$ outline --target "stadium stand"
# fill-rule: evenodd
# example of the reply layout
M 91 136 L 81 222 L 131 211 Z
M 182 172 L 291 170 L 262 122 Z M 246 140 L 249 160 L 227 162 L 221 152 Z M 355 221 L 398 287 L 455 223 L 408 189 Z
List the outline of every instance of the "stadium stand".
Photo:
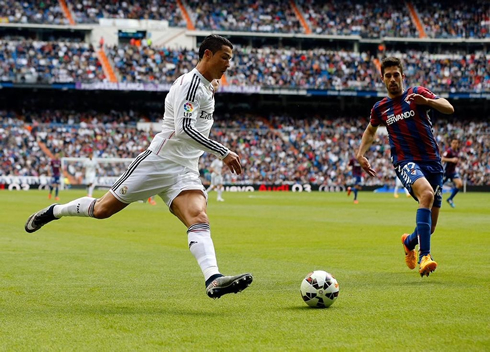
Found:
M 46 174 L 49 157 L 45 151 L 62 152 L 65 157 L 84 157 L 89 150 L 94 150 L 99 158 L 133 158 L 148 145 L 154 133 L 137 129 L 137 122 L 156 122 L 160 119 L 165 90 L 182 73 L 191 70 L 199 60 L 195 47 L 209 31 L 227 31 L 235 45 L 233 62 L 224 79 L 220 98 L 231 105 L 222 113 L 217 113 L 212 137 L 240 152 L 246 171 L 243 176 L 225 175 L 226 184 L 268 183 L 273 184 L 308 183 L 318 185 L 346 185 L 352 180 L 346 166 L 367 123 L 366 116 L 375 98 L 384 94 L 384 86 L 379 80 L 379 60 L 388 54 L 403 58 L 408 85 L 422 85 L 446 97 L 463 100 L 457 120 L 438 117 L 434 126 L 441 150 L 447 147 L 448 140 L 455 135 L 462 139 L 464 156 L 459 166 L 469 185 L 490 185 L 489 141 L 490 129 L 487 120 L 490 87 L 489 60 L 487 51 L 490 23 L 490 6 L 487 1 L 479 0 L 469 3 L 417 0 L 401 2 L 380 1 L 374 4 L 359 0 L 317 1 L 313 0 L 218 2 L 148 0 L 120 2 L 109 0 L 19 2 L 0 0 L 0 88 L 22 90 L 19 100 L 0 97 L 1 176 L 15 175 L 36 176 Z M 170 37 L 155 44 L 150 27 L 145 27 L 142 39 L 115 37 L 116 41 L 104 44 L 100 23 L 104 19 L 132 19 L 131 25 L 141 25 L 145 20 L 164 21 L 182 37 Z M 380 175 L 366 180 L 367 185 L 393 184 L 394 173 L 389 162 L 389 146 L 386 136 L 381 135 L 369 155 Z M 162 84 L 160 92 L 144 98 L 135 91 L 151 92 L 141 84 Z M 124 164 L 103 169 L 107 176 L 116 176 L 124 171 Z M 200 165 L 205 180 L 212 156 L 204 155 Z M 46 102 L 31 103 L 30 97 L 38 95 L 37 89 L 45 89 Z M 57 97 L 59 88 L 74 92 L 67 101 Z M 78 91 L 80 83 L 88 84 L 89 95 Z M 138 107 L 139 100 L 154 106 L 149 110 Z M 72 168 L 71 175 L 79 179 L 82 171 Z M 257 94 L 249 95 L 252 88 L 264 89 Z M 364 117 L 360 117 L 359 105 L 363 105 Z M 192 47 L 183 37 L 192 37 Z M 113 91 L 104 92 L 106 82 Z M 131 100 L 136 108 L 126 109 Z M 308 106 L 302 111 L 294 105 Z M 108 27 L 117 33 L 120 27 Z M 57 29 L 48 33 L 47 26 Z
M 92 0 L 86 0 L 82 2 L 68 1 L 67 4 L 74 16 L 76 23 L 98 23 L 100 18 L 120 18 L 144 20 L 144 19 L 153 20 L 164 20 L 168 21 L 170 26 L 177 27 L 185 27 L 185 21 L 182 17 L 177 5 L 175 1 L 158 0 L 134 1 L 123 2 L 107 0 L 98 1 Z
M 0 17 L 4 22 L 13 23 L 53 24 L 70 24 L 64 13 L 58 1 L 56 0 L 49 0 L 30 2 L 24 1 L 22 2 L 10 0 L 2 0 L 0 3 Z
M 239 177 L 230 173 L 225 174 L 225 184 L 269 183 L 278 185 L 295 183 L 338 186 L 349 183 L 351 177 L 346 167 L 367 123 L 366 119 L 341 117 L 335 118 L 320 117 L 310 118 L 299 118 L 288 115 L 272 115 L 266 118 L 255 115 L 233 115 L 217 119 L 211 138 L 230 146 L 240 154 L 245 168 L 245 174 Z M 53 153 L 60 152 L 65 157 L 85 157 L 91 150 L 99 158 L 133 158 L 148 147 L 154 132 L 138 130 L 134 121 L 146 120 L 148 116 L 131 116 L 130 112 L 92 113 L 80 113 L 72 111 L 49 111 L 30 113 L 25 121 L 11 111 L 0 111 L 0 127 L 2 168 L 0 176 L 38 176 L 47 173 L 49 160 L 37 143 L 42 142 Z M 451 137 L 456 136 L 462 139 L 464 157 L 460 166 L 461 172 L 471 186 L 490 184 L 490 125 L 486 122 L 474 122 L 469 123 L 439 119 L 434 128 L 442 151 L 446 148 Z M 366 178 L 366 185 L 377 185 L 392 184 L 395 175 L 389 160 L 389 144 L 386 136 L 380 135 L 379 140 L 369 153 L 369 157 L 378 173 L 378 178 Z M 208 178 L 207 169 L 214 156 L 205 154 L 200 163 L 203 178 Z M 124 171 L 124 165 L 105 169 L 107 173 L 100 176 L 117 176 Z M 82 174 L 80 169 L 71 172 L 78 177 Z M 48 120 L 53 116 L 57 116 L 56 123 Z
M 384 90 L 381 82 L 377 81 L 378 71 L 375 63 L 376 56 L 368 52 L 357 52 L 342 50 L 327 50 L 319 48 L 309 50 L 265 48 L 257 49 L 248 47 L 244 48 L 238 46 L 232 67 L 227 73 L 227 81 L 229 85 L 240 86 L 362 90 Z M 95 50 L 91 45 L 84 43 L 42 42 L 29 40 L 23 41 L 10 41 L 0 40 L 0 80 L 18 82 L 88 82 L 107 81 L 106 75 Z M 490 79 L 487 54 L 481 50 L 470 54 L 456 53 L 434 54 L 413 50 L 401 53 L 389 51 L 385 55 L 402 57 L 406 65 L 407 83 L 413 85 L 423 85 L 434 91 L 445 92 L 480 92 L 490 90 Z M 137 46 L 128 44 L 106 48 L 105 53 L 114 66 L 114 70 L 119 82 L 172 83 L 181 73 L 191 70 L 198 61 L 198 54 L 192 50 L 145 45 Z
M 0 40 L 0 81 L 6 81 L 36 83 L 53 83 L 57 82 L 61 83 L 81 81 L 91 82 L 96 81 L 105 81 L 105 76 L 95 51 L 91 44 L 83 43 L 57 42 L 45 42 L 30 40 L 18 41 Z
M 105 0 L 100 1 L 88 0 L 81 2 L 47 0 L 33 3 L 4 0 L 0 2 L 0 17 L 10 23 L 71 24 L 69 17 L 73 18 L 73 24 L 98 23 L 101 18 L 112 18 L 166 20 L 171 27 L 186 27 L 187 23 L 183 15 L 183 10 L 188 13 L 193 26 L 198 30 L 235 31 L 277 33 L 309 33 L 346 36 L 356 35 L 366 38 L 399 37 L 459 38 L 489 38 L 490 5 L 486 0 L 478 0 L 468 3 L 456 1 L 436 1 L 418 0 L 394 2 L 386 0 L 371 3 L 360 0 L 318 1 L 312 0 L 280 1 L 240 1 L 223 0 L 219 2 L 204 2 L 196 0 L 188 0 L 182 10 L 176 1 L 165 1 L 147 0 L 124 2 Z M 65 2 L 68 14 L 62 9 Z

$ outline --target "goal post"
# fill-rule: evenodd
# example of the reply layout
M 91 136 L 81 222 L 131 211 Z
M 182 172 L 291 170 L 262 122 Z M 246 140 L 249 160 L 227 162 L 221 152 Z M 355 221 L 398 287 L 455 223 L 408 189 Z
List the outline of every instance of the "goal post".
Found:
M 110 188 L 118 178 L 118 177 L 122 175 L 134 158 L 94 158 L 97 164 L 96 179 L 96 188 Z M 85 179 L 85 175 L 84 162 L 89 158 L 75 157 L 61 157 L 61 165 L 62 175 L 60 185 L 61 190 L 65 189 L 72 186 L 80 187 L 86 184 Z

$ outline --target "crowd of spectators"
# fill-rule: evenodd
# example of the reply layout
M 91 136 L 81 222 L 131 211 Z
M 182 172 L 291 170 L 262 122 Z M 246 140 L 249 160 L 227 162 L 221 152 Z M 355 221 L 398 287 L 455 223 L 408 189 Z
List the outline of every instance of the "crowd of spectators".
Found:
M 490 57 L 485 51 L 474 51 L 470 53 L 458 53 L 430 54 L 427 52 L 409 50 L 402 52 L 389 52 L 388 55 L 399 57 L 403 61 L 408 83 L 411 85 L 420 85 L 428 87 L 435 92 L 486 92 L 490 91 Z
M 469 2 L 452 0 L 448 1 L 439 1 L 415 0 L 414 2 L 419 16 L 423 24 L 426 34 L 431 38 L 470 38 L 479 39 L 490 38 L 490 2 L 487 0 L 476 0 Z
M 246 172 L 239 177 L 228 172 L 224 174 L 225 183 L 230 184 L 262 183 L 279 185 L 296 183 L 335 186 L 343 186 L 353 181 L 347 161 L 352 158 L 367 123 L 366 119 L 341 117 L 333 118 L 318 116 L 306 118 L 273 115 L 265 117 L 255 115 L 242 116 L 217 116 L 211 137 L 230 147 L 240 155 Z M 93 113 L 63 112 L 64 120 L 54 120 L 42 119 L 43 115 L 53 116 L 51 111 L 19 116 L 9 111 L 0 111 L 0 176 L 36 176 L 47 175 L 49 159 L 37 142 L 43 143 L 52 153 L 60 152 L 63 157 L 84 158 L 91 150 L 99 159 L 116 158 L 132 159 L 148 147 L 155 131 L 138 130 L 134 121 L 147 119 L 135 113 Z M 442 151 L 448 148 L 451 138 L 458 137 L 462 142 L 462 156 L 459 166 L 460 172 L 470 185 L 490 185 L 490 126 L 488 122 L 439 120 L 434 125 L 435 134 Z M 378 174 L 376 178 L 365 176 L 364 185 L 393 185 L 395 175 L 390 162 L 390 150 L 387 136 L 378 132 L 378 139 L 367 155 Z M 101 163 L 100 176 L 118 176 L 124 171 L 129 161 L 125 163 Z M 214 156 L 205 153 L 200 162 L 201 173 L 205 182 L 209 181 L 208 168 Z M 82 176 L 81 163 L 71 163 L 69 173 L 80 181 Z M 132 122 L 127 121 L 130 114 Z
M 226 75 L 228 84 L 234 86 L 249 86 L 289 88 L 303 88 L 349 90 L 384 90 L 375 61 L 377 57 L 369 52 L 357 52 L 342 50 L 329 50 L 321 48 L 306 50 L 267 47 L 263 48 L 237 47 L 232 64 Z M 405 52 L 386 52 L 387 56 L 393 55 L 403 59 L 408 85 L 422 85 L 436 92 L 484 92 L 490 90 L 490 60 L 487 54 L 482 51 L 467 54 L 461 53 L 431 54 L 427 52 L 410 50 Z M 193 50 L 162 48 L 143 46 L 127 46 L 109 48 L 108 54 L 111 58 L 122 82 L 154 82 L 171 83 L 183 72 L 188 72 L 195 66 L 198 60 L 197 53 Z
M 305 30 L 290 4 L 289 1 L 279 0 L 260 1 L 252 0 L 239 1 L 229 0 L 211 1 L 205 2 L 197 0 L 188 0 L 191 16 L 195 27 L 199 30 L 232 31 L 258 32 L 277 33 L 304 33 Z
M 0 81 L 6 81 L 34 83 L 61 83 L 82 81 L 86 82 L 105 81 L 105 75 L 96 53 L 92 45 L 85 43 L 61 42 L 47 42 L 31 40 L 16 41 L 14 40 L 0 40 Z
M 26 1 L 0 0 L 0 21 L 2 18 L 11 23 L 22 23 L 45 24 L 65 25 L 69 23 L 62 10 L 58 0 Z
M 68 0 L 67 4 L 74 15 L 76 23 L 99 23 L 99 19 L 104 18 L 147 20 L 154 20 L 158 21 L 165 20 L 169 22 L 169 26 L 176 27 L 185 27 L 186 23 L 181 14 L 176 1 L 164 0 L 150 0 L 128 1 L 100 0 L 90 0 L 78 1 Z
M 108 47 L 106 51 L 108 56 L 114 64 L 114 68 L 119 78 L 120 82 L 134 82 L 171 83 L 183 73 L 192 70 L 196 65 L 198 61 L 198 54 L 193 50 L 179 49 L 164 47 L 155 47 L 143 45 L 138 47 L 127 44 L 123 46 L 118 46 Z
M 232 86 L 243 86 L 273 88 L 355 90 L 372 90 L 385 91 L 376 64 L 377 56 L 369 52 L 356 52 L 344 50 L 329 50 L 322 48 L 303 50 L 292 48 L 276 48 L 270 47 L 256 48 L 236 46 L 232 64 L 226 74 L 227 83 Z M 106 77 L 93 46 L 85 43 L 0 40 L 0 81 L 27 82 L 37 83 L 98 82 L 105 81 Z M 385 55 L 392 55 L 402 58 L 405 66 L 406 80 L 407 85 L 423 85 L 437 93 L 448 92 L 490 92 L 490 59 L 485 52 L 432 54 L 414 50 L 402 52 L 386 52 Z M 120 82 L 170 84 L 184 72 L 190 71 L 198 63 L 198 53 L 194 50 L 180 49 L 147 45 L 138 46 L 127 44 L 120 46 L 106 47 L 106 54 L 112 63 L 116 74 Z
M 315 34 L 332 35 L 356 35 L 367 38 L 394 37 L 416 37 L 418 33 L 411 19 L 409 10 L 403 1 L 395 2 L 397 1 L 382 0 L 374 2 L 368 2 L 361 0 L 339 1 L 334 1 L 296 0 L 310 26 Z
M 358 89 L 371 90 L 375 89 L 375 80 L 378 75 L 377 70 L 373 62 L 374 57 L 368 52 L 357 53 L 343 50 L 335 51 L 318 48 L 307 50 L 301 50 L 293 48 L 275 48 L 271 47 L 261 48 L 253 48 L 248 47 L 235 49 L 235 55 L 233 64 L 227 73 L 227 80 L 230 85 L 245 86 L 255 86 L 289 88 L 345 89 Z
M 295 8 L 300 12 L 314 34 L 337 35 L 347 36 L 358 35 L 368 38 L 393 37 L 408 37 L 417 38 L 420 34 L 405 1 L 397 2 L 382 0 L 373 3 L 362 0 L 295 0 L 296 7 L 287 0 L 264 1 L 248 0 L 238 2 L 230 0 L 212 1 L 186 0 L 187 10 L 197 30 L 264 32 L 262 33 L 304 33 L 305 29 L 296 13 Z M 431 38 L 490 38 L 490 4 L 485 0 L 476 0 L 471 2 L 447 1 L 412 0 L 416 13 L 420 19 L 425 32 Z M 66 0 L 67 5 L 76 23 L 98 23 L 100 18 L 120 18 L 144 20 L 167 20 L 172 27 L 186 27 L 187 24 L 176 1 L 166 0 L 141 0 L 137 1 L 91 0 L 78 1 Z M 0 17 L 12 23 L 63 24 L 69 24 L 57 0 L 47 0 L 32 2 L 20 2 L 9 0 L 0 0 Z

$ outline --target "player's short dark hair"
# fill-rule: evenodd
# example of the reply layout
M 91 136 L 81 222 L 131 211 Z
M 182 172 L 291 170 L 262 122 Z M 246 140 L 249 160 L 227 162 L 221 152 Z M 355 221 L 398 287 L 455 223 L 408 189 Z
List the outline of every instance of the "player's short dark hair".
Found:
M 233 49 L 233 45 L 232 44 L 229 40 L 219 35 L 213 34 L 208 36 L 207 36 L 201 44 L 199 48 L 199 61 L 203 58 L 205 50 L 209 50 L 214 54 L 218 51 L 222 49 L 223 46 L 227 46 Z
M 400 69 L 400 73 L 403 74 L 403 67 L 400 59 L 399 59 L 395 57 L 386 57 L 386 58 L 382 60 L 381 67 L 381 72 L 382 76 L 384 76 L 384 72 L 386 68 L 395 66 L 399 68 Z

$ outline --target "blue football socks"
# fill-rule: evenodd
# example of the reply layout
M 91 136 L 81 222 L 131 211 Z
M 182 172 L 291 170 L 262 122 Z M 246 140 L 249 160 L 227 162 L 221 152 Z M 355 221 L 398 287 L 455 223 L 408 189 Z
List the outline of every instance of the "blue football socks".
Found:
M 357 188 L 353 188 L 354 196 L 354 200 L 357 200 L 358 189 Z
M 450 197 L 449 196 L 448 200 L 452 200 L 459 191 L 459 188 L 455 187 L 451 189 L 453 190 L 452 191 Z
M 426 255 L 430 254 L 431 227 L 431 210 L 426 208 L 419 208 L 417 211 L 416 220 L 418 237 L 419 245 L 419 253 L 420 251 L 419 259 Z
M 418 243 L 417 226 L 414 230 L 414 232 L 406 238 L 405 243 L 406 247 L 410 250 L 413 250 L 417 244 Z

